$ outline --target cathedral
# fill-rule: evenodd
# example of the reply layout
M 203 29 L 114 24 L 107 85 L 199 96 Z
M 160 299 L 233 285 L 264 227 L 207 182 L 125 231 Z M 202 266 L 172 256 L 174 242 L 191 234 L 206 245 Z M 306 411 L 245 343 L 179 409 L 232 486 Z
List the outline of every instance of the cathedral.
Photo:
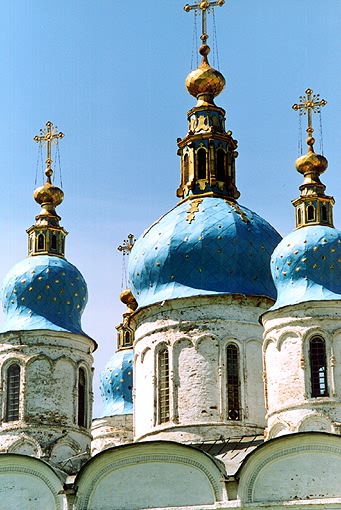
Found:
M 125 510 L 164 509 L 191 510 L 285 508 L 335 509 L 341 505 L 339 464 L 341 469 L 341 233 L 333 225 L 333 199 L 320 179 L 329 162 L 314 150 L 313 116 L 327 103 L 309 88 L 293 108 L 308 121 L 306 148 L 295 164 L 303 180 L 293 204 L 294 231 L 283 238 L 266 220 L 240 203 L 236 176 L 237 142 L 216 99 L 225 86 L 224 76 L 210 65 L 206 17 L 212 8 L 223 5 L 225 0 L 203 0 L 184 8 L 201 14 L 200 65 L 187 76 L 186 87 L 196 104 L 187 112 L 187 134 L 177 140 L 180 163 L 180 182 L 176 193 L 178 201 L 135 240 L 131 234 L 120 249 L 129 255 L 127 286 L 119 295 L 126 308 L 117 330 L 117 348 L 101 373 L 102 415 L 93 420 L 93 353 L 98 345 L 82 328 L 81 318 L 87 302 L 87 285 L 80 271 L 65 258 L 66 231 L 57 210 L 65 195 L 54 182 L 51 146 L 64 136 L 50 121 L 34 140 L 47 148 L 45 183 L 33 192 L 39 209 L 33 225 L 27 229 L 28 256 L 9 271 L 0 290 L 5 319 L 0 327 L 0 493 L 0 510 Z

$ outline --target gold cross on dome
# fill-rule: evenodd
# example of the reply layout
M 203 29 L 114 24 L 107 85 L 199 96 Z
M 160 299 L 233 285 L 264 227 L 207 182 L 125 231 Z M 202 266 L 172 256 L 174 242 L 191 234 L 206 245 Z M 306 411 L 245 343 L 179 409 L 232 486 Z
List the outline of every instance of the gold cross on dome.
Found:
M 201 38 L 204 44 L 208 38 L 207 31 L 207 12 L 211 12 L 209 10 L 215 6 L 223 6 L 226 0 L 218 0 L 214 1 L 204 0 L 198 0 L 198 3 L 193 5 L 187 4 L 183 7 L 186 12 L 190 12 L 192 10 L 196 11 L 201 10 L 202 14 L 202 33 Z
M 308 125 L 307 132 L 310 136 L 314 131 L 312 124 L 312 113 L 320 113 L 322 107 L 323 107 L 328 103 L 324 99 L 320 99 L 320 94 L 313 94 L 313 90 L 308 88 L 305 92 L 307 96 L 300 96 L 300 104 L 295 104 L 291 107 L 296 111 L 300 111 L 300 115 L 308 113 Z
M 33 141 L 38 142 L 46 143 L 47 149 L 47 158 L 46 160 L 47 168 L 45 172 L 48 178 L 49 183 L 52 173 L 51 166 L 52 162 L 51 155 L 51 147 L 53 142 L 63 138 L 64 134 L 61 132 L 57 133 L 57 127 L 54 127 L 52 122 L 48 121 L 45 128 L 40 130 L 40 136 L 35 136 Z

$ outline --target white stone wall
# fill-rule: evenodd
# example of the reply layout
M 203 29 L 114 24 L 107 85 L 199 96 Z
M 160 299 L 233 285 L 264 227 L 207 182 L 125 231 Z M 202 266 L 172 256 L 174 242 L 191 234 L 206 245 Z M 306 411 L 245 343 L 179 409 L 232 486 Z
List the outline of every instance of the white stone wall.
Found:
M 262 329 L 258 320 L 259 316 L 271 306 L 271 301 L 264 298 L 255 298 L 236 295 L 225 295 L 176 299 L 142 309 L 132 315 L 131 324 L 135 329 L 134 401 L 135 411 L 135 440 L 154 439 L 163 439 L 190 442 L 234 436 L 258 434 L 262 434 L 265 423 L 265 413 L 262 371 Z M 170 421 L 159 425 L 157 414 L 157 375 L 156 362 L 158 350 L 165 344 L 169 349 L 170 377 Z M 227 416 L 227 398 L 226 347 L 230 344 L 237 345 L 239 352 L 240 403 L 241 411 L 240 420 L 229 420 Z
M 227 497 L 224 479 L 225 472 L 224 467 L 221 463 L 197 449 L 178 444 L 160 441 L 139 443 L 103 451 L 89 462 L 77 477 L 75 484 L 77 488 L 74 510 L 134 510 L 152 508 L 156 509 L 167 508 L 171 509 L 194 510 L 225 508 Z
M 1 489 L 0 510 L 71 510 L 72 506 L 67 503 L 63 488 L 64 479 L 56 474 L 52 468 L 42 461 L 20 455 L 0 455 L 0 485 Z
M 77 470 L 82 462 L 89 457 L 91 436 L 90 431 L 92 408 L 92 370 L 94 342 L 88 337 L 61 332 L 45 331 L 26 331 L 24 332 L 2 334 L 0 340 L 0 402 L 1 416 L 0 439 L 0 452 L 26 453 L 40 457 L 70 472 Z M 14 363 L 20 365 L 20 395 L 19 420 L 6 422 L 7 369 Z M 86 376 L 86 427 L 78 426 L 78 368 L 84 369 Z
M 271 438 L 288 433 L 304 431 L 322 431 L 340 433 L 341 414 L 341 310 L 339 301 L 327 301 L 305 303 L 266 313 L 262 318 L 265 330 L 264 337 L 264 366 L 267 401 L 267 437 Z M 311 397 L 311 378 L 309 352 L 309 341 L 316 336 L 324 338 L 326 348 L 327 382 L 329 393 L 328 397 Z
M 223 454 L 220 460 L 197 448 L 166 441 L 147 441 L 109 449 L 98 454 L 82 467 L 76 476 L 67 476 L 41 460 L 20 455 L 0 454 L 0 485 L 1 491 L 0 510 L 24 510 L 144 510 L 148 508 L 158 510 L 166 508 L 174 510 L 230 510 L 237 509 L 260 510 L 301 508 L 334 510 L 340 508 L 341 490 L 339 481 L 341 466 L 341 436 L 313 432 L 287 435 L 262 444 L 251 452 L 241 448 L 239 461 L 227 461 Z
M 341 459 L 340 452 L 341 440 L 339 436 L 315 432 L 287 435 L 266 443 L 262 447 L 258 448 L 244 461 L 237 475 L 239 481 L 238 494 L 242 508 L 255 509 L 265 509 L 306 508 L 315 509 L 338 508 L 341 500 L 341 488 L 339 483 L 341 466 Z
M 124 415 L 111 416 L 95 419 L 92 423 L 92 433 L 91 454 L 93 456 L 106 449 L 117 446 L 133 442 L 133 414 L 126 414 Z

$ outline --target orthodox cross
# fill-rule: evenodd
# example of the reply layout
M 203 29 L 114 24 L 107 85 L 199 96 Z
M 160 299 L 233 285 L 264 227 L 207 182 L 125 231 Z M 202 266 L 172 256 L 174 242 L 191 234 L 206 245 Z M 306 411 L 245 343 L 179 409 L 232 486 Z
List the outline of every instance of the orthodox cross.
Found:
M 127 239 L 123 241 L 122 245 L 119 245 L 117 249 L 121 252 L 122 252 L 123 257 L 122 262 L 122 274 L 121 289 L 126 288 L 127 286 L 127 276 L 126 267 L 125 256 L 129 255 L 135 243 L 135 239 L 133 234 L 128 234 Z
M 207 32 L 207 12 L 211 12 L 209 10 L 215 6 L 223 6 L 226 0 L 218 0 L 214 1 L 204 0 L 198 0 L 198 3 L 193 5 L 186 4 L 183 9 L 187 12 L 190 12 L 192 10 L 196 11 L 195 14 L 197 14 L 197 11 L 200 10 L 202 11 L 202 33 L 201 38 L 204 44 L 206 43 L 208 37 Z
M 128 239 L 123 241 L 122 245 L 119 245 L 117 249 L 122 252 L 123 252 L 123 256 L 126 255 L 128 255 L 132 249 L 135 243 L 135 239 L 133 234 L 129 234 L 127 237 Z
M 45 173 L 47 176 L 48 180 L 51 184 L 51 177 L 53 172 L 51 168 L 52 161 L 51 156 L 51 147 L 53 142 L 63 138 L 64 134 L 61 132 L 57 133 L 57 128 L 53 126 L 52 122 L 48 121 L 45 128 L 40 130 L 40 136 L 35 136 L 34 139 L 35 142 L 46 143 L 47 147 L 47 157 L 46 161 L 47 167 Z
M 304 114 L 305 115 L 308 111 L 308 124 L 307 133 L 311 136 L 314 131 L 312 124 L 312 113 L 320 113 L 322 107 L 323 107 L 328 103 L 324 99 L 320 99 L 320 94 L 313 94 L 313 90 L 308 88 L 305 92 L 307 96 L 300 96 L 300 104 L 295 104 L 291 107 L 297 112 L 299 109 L 300 115 Z

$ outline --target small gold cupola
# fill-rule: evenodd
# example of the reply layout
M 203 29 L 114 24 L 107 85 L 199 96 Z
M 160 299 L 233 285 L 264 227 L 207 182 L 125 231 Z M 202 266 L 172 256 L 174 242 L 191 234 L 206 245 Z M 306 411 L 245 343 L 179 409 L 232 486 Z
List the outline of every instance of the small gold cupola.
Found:
M 333 206 L 335 202 L 333 197 L 325 195 L 326 186 L 320 181 L 320 175 L 328 168 L 328 162 L 325 156 L 314 153 L 314 147 L 315 139 L 313 138 L 312 113 L 319 113 L 321 107 L 325 106 L 327 103 L 324 99 L 320 99 L 319 94 L 313 94 L 312 89 L 306 89 L 306 96 L 300 96 L 300 104 L 294 104 L 292 108 L 300 113 L 300 115 L 308 113 L 308 126 L 307 130 L 308 137 L 306 141 L 308 148 L 307 154 L 300 157 L 296 160 L 296 168 L 299 173 L 303 174 L 304 178 L 303 184 L 299 187 L 300 191 L 300 196 L 291 202 L 295 206 L 296 216 L 296 228 L 300 228 L 309 225 L 324 225 L 333 227 Z
M 48 121 L 44 130 L 40 130 L 40 136 L 35 136 L 33 141 L 46 144 L 47 148 L 46 171 L 45 169 L 46 181 L 43 186 L 37 188 L 34 192 L 34 199 L 41 207 L 40 213 L 35 217 L 36 223 L 27 230 L 28 238 L 28 256 L 43 255 L 52 255 L 60 257 L 64 257 L 65 251 L 65 238 L 68 233 L 59 223 L 61 218 L 56 211 L 56 207 L 62 203 L 64 196 L 63 191 L 52 183 L 53 169 L 52 171 L 51 146 L 52 144 L 65 136 L 62 132 L 58 133 L 52 122 Z
M 135 310 L 137 309 L 138 305 L 134 297 L 129 288 L 123 290 L 120 294 L 120 299 L 127 307 L 126 311 L 123 314 L 123 322 L 116 326 L 117 334 L 117 350 L 119 351 L 125 349 L 132 348 L 134 341 L 134 331 L 130 325 L 130 317 Z
M 178 154 L 181 159 L 181 182 L 176 194 L 179 198 L 184 199 L 200 195 L 219 196 L 234 201 L 241 195 L 236 187 L 235 166 L 235 160 L 238 155 L 237 150 L 237 141 L 233 139 L 231 131 L 225 131 L 225 110 L 215 105 L 214 99 L 221 93 L 225 86 L 225 78 L 219 71 L 210 66 L 208 59 L 210 49 L 206 42 L 208 38 L 206 24 L 206 14 L 216 6 L 223 6 L 225 0 L 209 1 L 203 0 L 194 5 L 185 5 L 184 9 L 188 12 L 192 10 L 201 11 L 202 21 L 202 33 L 201 38 L 202 44 L 199 49 L 202 60 L 198 68 L 190 72 L 186 80 L 186 87 L 189 93 L 197 99 L 197 105 L 187 113 L 188 123 L 188 134 L 182 139 L 178 139 Z
M 125 259 L 129 256 L 132 249 L 135 243 L 135 238 L 133 234 L 129 234 L 122 244 L 118 246 L 118 250 L 122 253 L 122 281 L 120 297 L 121 302 L 126 305 L 127 308 L 123 314 L 123 321 L 116 327 L 117 333 L 117 350 L 120 351 L 126 349 L 130 349 L 133 347 L 134 339 L 134 331 L 130 325 L 130 317 L 137 308 L 138 304 L 131 291 L 127 286 L 127 279 Z

